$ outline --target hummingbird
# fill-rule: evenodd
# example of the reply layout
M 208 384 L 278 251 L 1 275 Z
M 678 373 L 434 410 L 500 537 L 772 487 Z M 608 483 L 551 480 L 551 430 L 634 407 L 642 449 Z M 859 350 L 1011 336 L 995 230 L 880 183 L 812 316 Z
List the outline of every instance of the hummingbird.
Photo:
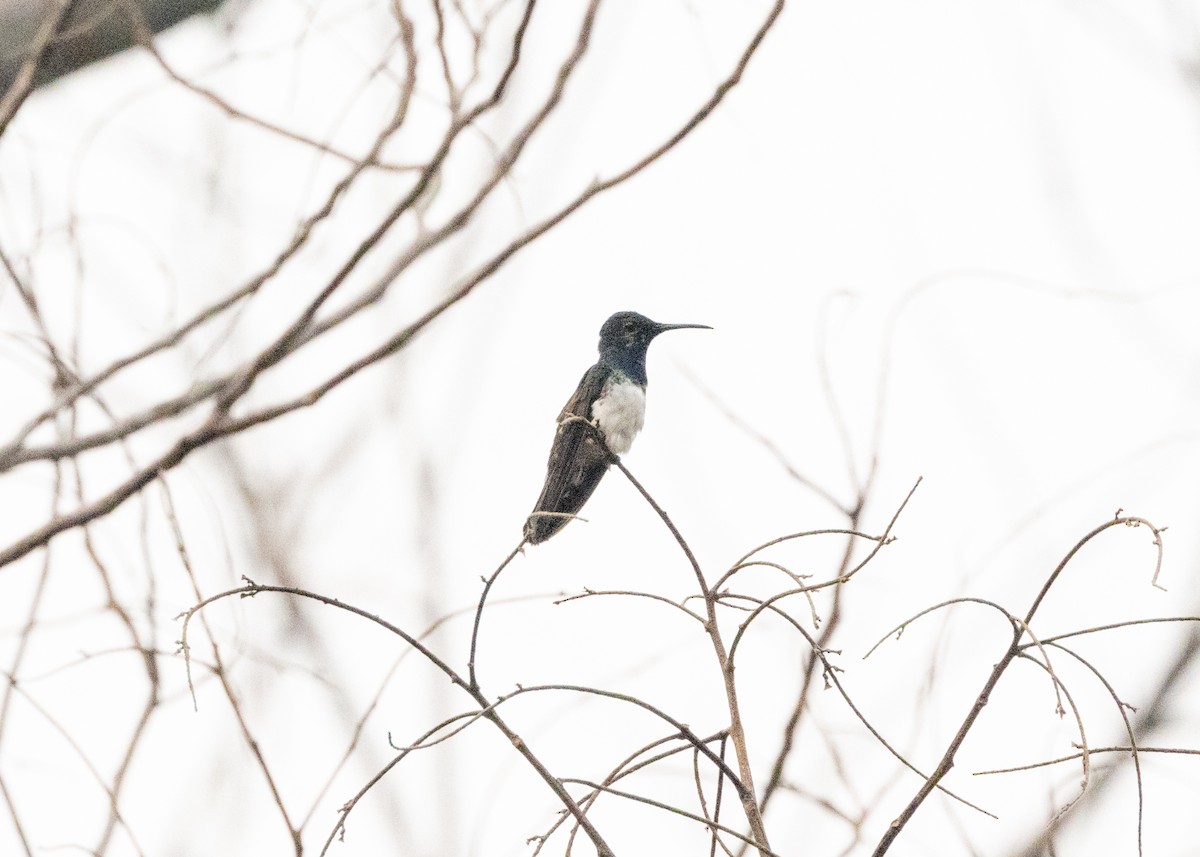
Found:
M 556 433 L 548 459 L 546 480 L 540 496 L 524 527 L 525 540 L 531 544 L 543 543 L 559 531 L 581 508 L 594 491 L 614 458 L 627 452 L 644 423 L 647 379 L 646 368 L 647 349 L 654 338 L 665 331 L 688 328 L 711 329 L 708 325 L 657 323 L 638 313 L 626 311 L 613 314 L 601 327 L 598 347 L 600 360 L 583 375 L 576 390 L 559 414 Z

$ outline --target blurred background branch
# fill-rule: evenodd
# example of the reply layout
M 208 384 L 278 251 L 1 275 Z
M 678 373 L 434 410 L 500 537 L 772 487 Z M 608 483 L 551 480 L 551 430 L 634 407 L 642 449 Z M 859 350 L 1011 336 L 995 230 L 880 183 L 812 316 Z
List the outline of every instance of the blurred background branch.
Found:
M 26 63 L 34 59 L 35 65 L 26 85 L 34 89 L 138 44 L 138 21 L 143 22 L 150 33 L 157 34 L 194 16 L 209 13 L 224 5 L 224 0 L 51 0 L 0 0 L 0 92 L 7 92 L 22 80 Z
M 1188 854 L 1196 786 L 1196 651 L 1200 397 L 1196 393 L 1200 184 L 1194 4 L 1009 5 L 645 3 L 641 0 L 239 0 L 233 3 L 0 3 L 0 566 L 0 855 L 73 848 L 108 857 L 261 853 L 549 854 L 868 855 L 905 810 L 889 855 Z M 648 424 L 625 461 L 652 504 L 627 479 L 606 479 L 579 520 L 549 543 L 517 553 L 481 608 L 480 583 L 518 541 L 565 391 L 594 357 L 597 323 L 621 308 L 714 326 L 702 347 L 655 352 Z M 1063 548 L 1121 506 L 1172 525 L 1161 569 L 1151 569 L 1148 529 L 1121 528 L 1077 555 L 1027 624 L 1020 620 Z M 979 711 L 979 688 L 1002 656 L 1012 663 Z M 183 651 L 179 613 L 218 594 L 190 625 Z

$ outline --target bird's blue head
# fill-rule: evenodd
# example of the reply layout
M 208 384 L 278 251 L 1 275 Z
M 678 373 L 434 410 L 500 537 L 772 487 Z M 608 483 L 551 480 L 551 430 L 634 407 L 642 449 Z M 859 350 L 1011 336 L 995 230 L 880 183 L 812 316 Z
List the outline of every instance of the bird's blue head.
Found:
M 711 329 L 708 325 L 690 324 L 664 324 L 655 322 L 637 312 L 626 311 L 615 313 L 605 322 L 600 331 L 599 348 L 601 365 L 621 371 L 637 384 L 644 386 L 647 382 L 645 361 L 649 344 L 659 334 L 669 330 L 689 328 Z

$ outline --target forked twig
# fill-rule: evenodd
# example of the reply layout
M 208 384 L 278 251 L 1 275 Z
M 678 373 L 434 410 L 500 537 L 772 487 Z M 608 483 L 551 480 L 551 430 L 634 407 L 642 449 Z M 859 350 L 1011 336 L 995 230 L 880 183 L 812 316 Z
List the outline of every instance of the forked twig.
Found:
M 1145 519 L 1134 516 L 1117 516 L 1095 528 L 1076 542 L 1053 570 L 1034 599 L 1021 625 L 1015 628 L 1008 648 L 992 669 L 979 694 L 947 747 L 939 764 L 919 789 L 917 793 L 885 831 L 873 853 L 874 857 L 882 857 L 924 801 L 951 769 L 957 752 L 985 706 L 1001 677 L 1015 658 L 1021 653 L 1021 642 L 1025 627 L 1029 627 L 1041 603 L 1067 566 L 1082 548 L 1102 533 L 1115 526 L 1147 526 L 1155 533 L 1156 557 L 1156 568 L 1160 566 L 1163 548 L 1159 529 Z
M 604 839 L 557 777 L 547 768 L 522 739 L 495 711 L 492 703 L 453 668 L 417 638 L 390 622 L 370 612 L 334 598 L 294 587 L 265 585 L 248 581 L 247 585 L 215 594 L 199 602 L 182 614 L 183 622 L 181 646 L 187 658 L 187 630 L 192 617 L 211 604 L 229 597 L 250 597 L 263 593 L 280 593 L 305 598 L 337 608 L 373 622 L 403 640 L 477 702 L 483 711 L 483 716 L 498 728 L 533 768 L 575 818 L 594 844 L 600 857 L 613 857 L 613 852 Z

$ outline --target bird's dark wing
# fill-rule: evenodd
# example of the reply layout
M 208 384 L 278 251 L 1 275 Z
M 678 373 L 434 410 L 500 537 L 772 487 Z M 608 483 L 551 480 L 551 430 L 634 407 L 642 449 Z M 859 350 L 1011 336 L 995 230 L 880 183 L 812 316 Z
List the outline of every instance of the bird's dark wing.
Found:
M 546 479 L 541 495 L 525 525 L 525 536 L 530 543 L 537 544 L 546 541 L 565 525 L 581 508 L 593 492 L 610 465 L 610 454 L 604 445 L 599 431 L 590 425 L 592 404 L 601 394 L 605 382 L 611 373 L 610 369 L 597 365 L 584 374 L 577 389 L 560 414 L 556 436 L 549 456 Z M 538 514 L 547 512 L 561 514 Z

